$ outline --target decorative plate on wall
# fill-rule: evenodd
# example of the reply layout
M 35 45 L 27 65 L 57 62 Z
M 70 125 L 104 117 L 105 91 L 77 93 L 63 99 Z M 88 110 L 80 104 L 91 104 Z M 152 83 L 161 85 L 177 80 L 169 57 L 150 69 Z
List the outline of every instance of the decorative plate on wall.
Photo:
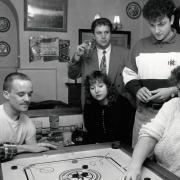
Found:
M 7 42 L 3 41 L 0 41 L 0 56 L 4 56 L 3 57 L 8 55 L 10 52 L 10 46 Z
M 0 17 L 0 32 L 7 32 L 9 30 L 10 26 L 10 21 L 5 17 Z
M 126 12 L 128 16 L 129 17 L 133 19 L 137 19 L 141 14 L 141 6 L 136 2 L 130 2 L 127 6 L 126 8 Z

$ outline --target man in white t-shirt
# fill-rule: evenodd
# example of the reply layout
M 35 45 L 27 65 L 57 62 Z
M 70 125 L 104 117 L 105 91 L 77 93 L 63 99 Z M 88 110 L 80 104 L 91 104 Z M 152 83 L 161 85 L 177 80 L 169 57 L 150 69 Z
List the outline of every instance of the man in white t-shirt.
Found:
M 3 88 L 3 95 L 5 99 L 5 103 L 0 106 L 0 160 L 7 160 L 12 158 L 16 153 L 27 152 L 39 152 L 46 151 L 50 149 L 56 149 L 55 146 L 48 143 L 36 143 L 36 130 L 34 125 L 27 115 L 26 116 L 23 112 L 27 111 L 29 106 L 33 90 L 32 82 L 28 76 L 22 73 L 14 72 L 7 75 L 4 81 Z

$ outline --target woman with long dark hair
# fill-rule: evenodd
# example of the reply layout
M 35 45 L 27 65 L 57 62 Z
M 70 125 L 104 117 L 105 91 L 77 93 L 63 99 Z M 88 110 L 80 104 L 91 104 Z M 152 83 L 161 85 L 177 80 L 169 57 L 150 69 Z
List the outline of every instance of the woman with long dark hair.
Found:
M 84 84 L 85 88 L 85 94 L 84 117 L 84 124 L 87 131 L 87 141 L 90 143 L 103 142 L 110 141 L 121 140 L 130 145 L 131 143 L 131 138 L 132 130 L 134 115 L 134 109 L 131 105 L 127 99 L 118 94 L 117 90 L 112 84 L 108 76 L 100 71 L 93 71 L 90 75 L 86 76 Z

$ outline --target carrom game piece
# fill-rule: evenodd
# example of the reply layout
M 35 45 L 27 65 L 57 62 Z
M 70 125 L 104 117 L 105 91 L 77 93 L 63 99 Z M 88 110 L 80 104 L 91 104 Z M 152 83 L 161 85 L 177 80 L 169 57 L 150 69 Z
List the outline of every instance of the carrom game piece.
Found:
M 15 166 L 11 166 L 12 171 L 13 170 L 15 170 L 19 167 L 17 166 L 13 165 Z
M 82 168 L 84 169 L 88 169 L 88 165 L 83 165 Z

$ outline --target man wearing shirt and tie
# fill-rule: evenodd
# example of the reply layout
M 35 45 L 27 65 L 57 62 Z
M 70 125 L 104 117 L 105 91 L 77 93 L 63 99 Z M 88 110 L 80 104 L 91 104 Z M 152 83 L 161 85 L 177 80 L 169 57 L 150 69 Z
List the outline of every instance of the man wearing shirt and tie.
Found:
M 87 45 L 88 47 L 87 41 L 86 41 L 81 44 L 77 46 L 77 49 L 68 66 L 68 74 L 69 78 L 74 79 L 78 79 L 76 78 L 82 77 L 82 83 L 83 84 L 85 77 L 93 71 L 96 70 L 100 70 L 108 75 L 112 82 L 116 87 L 119 93 L 124 96 L 127 97 L 127 92 L 125 92 L 123 84 L 122 73 L 124 67 L 128 57 L 128 49 L 119 46 L 115 46 L 111 44 L 111 35 L 113 27 L 111 22 L 109 19 L 105 18 L 100 18 L 93 21 L 91 26 L 91 30 L 93 34 L 95 43 L 91 43 L 94 45 L 91 45 L 91 50 L 90 50 L 87 55 Z M 83 85 L 82 85 L 81 96 L 81 102 L 83 108 L 84 102 L 84 89 Z

